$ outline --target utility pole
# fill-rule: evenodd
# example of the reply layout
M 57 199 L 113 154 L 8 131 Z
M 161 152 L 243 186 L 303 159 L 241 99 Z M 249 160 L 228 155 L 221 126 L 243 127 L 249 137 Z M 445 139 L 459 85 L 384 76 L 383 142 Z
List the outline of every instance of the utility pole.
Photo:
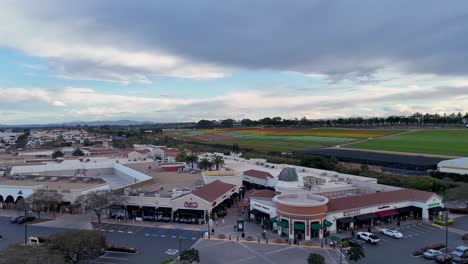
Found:
M 446 207 L 444 208 L 445 210 L 445 232 L 446 230 L 445 235 L 446 245 L 445 250 L 447 255 L 448 253 L 448 210 Z M 445 186 L 445 199 L 443 200 L 447 201 L 447 183 Z M 443 205 L 445 206 L 445 204 Z

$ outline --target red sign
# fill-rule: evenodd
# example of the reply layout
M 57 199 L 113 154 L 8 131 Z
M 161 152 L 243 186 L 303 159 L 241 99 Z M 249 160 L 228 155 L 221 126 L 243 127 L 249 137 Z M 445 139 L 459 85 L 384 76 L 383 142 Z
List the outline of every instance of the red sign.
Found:
M 191 201 L 187 201 L 184 203 L 184 207 L 189 208 L 198 208 L 198 203 L 196 202 Z

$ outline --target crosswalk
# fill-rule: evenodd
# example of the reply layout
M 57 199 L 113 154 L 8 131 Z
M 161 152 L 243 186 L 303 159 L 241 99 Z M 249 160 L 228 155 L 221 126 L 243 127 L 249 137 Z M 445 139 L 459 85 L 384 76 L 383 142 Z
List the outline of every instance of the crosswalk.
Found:
M 136 235 L 141 236 L 148 238 L 176 239 L 191 240 L 198 240 L 204 232 L 198 231 L 187 230 L 177 229 L 171 229 L 151 227 L 144 227 L 124 225 L 114 224 L 109 224 L 101 227 L 96 230 L 106 233 L 119 233 L 129 235 Z

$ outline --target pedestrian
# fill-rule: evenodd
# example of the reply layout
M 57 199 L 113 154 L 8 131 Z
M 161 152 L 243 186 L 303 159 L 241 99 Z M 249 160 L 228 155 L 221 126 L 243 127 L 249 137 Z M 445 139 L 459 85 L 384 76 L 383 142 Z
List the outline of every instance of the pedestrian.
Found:
M 336 247 L 336 243 L 334 241 L 333 243 L 333 249 L 337 248 Z
M 222 222 L 223 226 L 225 222 L 224 218 L 223 217 Z

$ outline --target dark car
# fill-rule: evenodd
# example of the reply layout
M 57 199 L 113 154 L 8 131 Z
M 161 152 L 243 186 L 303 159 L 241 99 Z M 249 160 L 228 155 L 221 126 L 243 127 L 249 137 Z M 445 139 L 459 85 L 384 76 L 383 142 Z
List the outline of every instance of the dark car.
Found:
M 22 218 L 24 218 L 24 216 L 18 216 L 14 217 L 10 219 L 10 223 L 16 223 Z
M 364 242 L 353 237 L 346 237 L 348 238 L 343 238 L 342 241 L 346 241 L 351 247 L 354 246 L 362 247 L 364 244 Z
M 33 216 L 26 216 L 28 217 L 23 217 L 19 219 L 18 220 L 16 223 L 21 224 L 23 224 L 27 222 L 31 222 L 35 220 L 37 218 Z

